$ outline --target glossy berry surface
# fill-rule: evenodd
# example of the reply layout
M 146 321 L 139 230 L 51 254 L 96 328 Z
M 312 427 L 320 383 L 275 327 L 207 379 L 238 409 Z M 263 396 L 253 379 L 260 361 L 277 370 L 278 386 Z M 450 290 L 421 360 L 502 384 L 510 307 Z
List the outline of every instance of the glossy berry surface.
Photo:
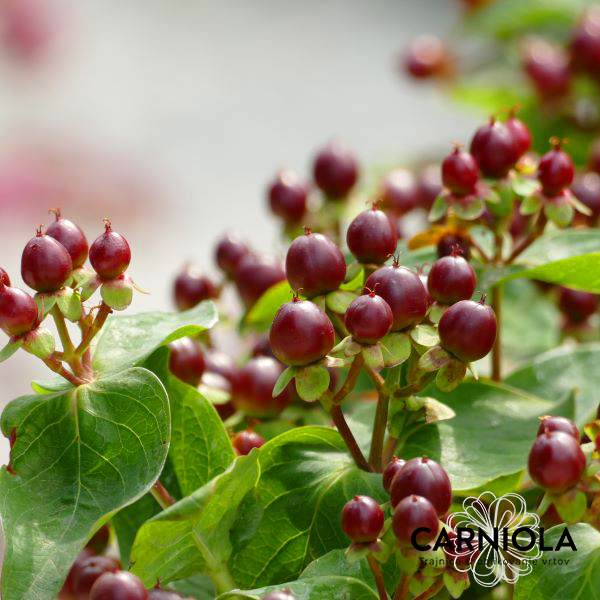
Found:
M 375 541 L 378 537 L 383 527 L 384 521 L 384 515 L 383 511 L 379 505 L 373 498 L 366 496 L 354 496 L 354 498 L 347 502 L 342 510 L 341 521 L 341 525 L 344 532 L 354 543 L 369 543 Z
M 273 351 L 271 347 L 268 334 L 260 337 L 254 345 L 251 352 L 253 357 L 260 356 L 267 356 L 274 357 Z
M 286 275 L 291 287 L 305 296 L 309 298 L 336 290 L 344 280 L 346 272 L 346 266 L 344 256 L 336 244 L 330 238 L 318 233 L 313 233 L 308 228 L 305 234 L 296 238 L 289 247 L 286 257 Z
M 463 257 L 468 260 L 470 256 L 470 246 L 469 239 L 461 235 L 454 233 L 448 233 L 439 238 L 436 249 L 438 257 L 442 257 L 452 255 L 457 245 L 460 249 Z
M 357 161 L 353 154 L 338 144 L 330 144 L 318 152 L 314 160 L 313 171 L 314 179 L 317 185 L 326 195 L 329 199 L 342 199 L 346 197 L 354 186 L 358 178 L 359 172 Z
M 479 168 L 473 156 L 467 152 L 461 150 L 458 146 L 442 161 L 442 179 L 443 183 L 451 192 L 457 196 L 463 196 L 471 194 L 475 192 L 477 183 L 479 179 Z
M 452 490 L 449 478 L 445 470 L 435 461 L 426 457 L 409 459 L 394 477 L 391 483 L 390 492 L 392 506 L 397 506 L 401 500 L 411 495 L 422 496 L 431 502 L 441 517 L 449 509 L 452 498 Z
M 257 257 L 253 255 L 247 255 L 240 262 L 237 269 L 235 277 L 236 286 L 239 294 L 246 308 L 250 308 L 269 288 L 285 279 L 285 273 L 282 267 L 274 260 L 264 257 Z
M 0 283 L 10 287 L 11 283 L 10 278 L 8 274 L 5 270 L 0 267 Z
M 184 268 L 175 279 L 173 291 L 175 303 L 178 310 L 183 311 L 194 307 L 199 303 L 204 300 L 216 298 L 218 294 L 217 289 L 215 285 L 210 278 L 203 274 L 201 270 L 194 266 L 189 265 Z
M 110 572 L 116 572 L 120 570 L 120 563 L 115 559 L 105 556 L 91 556 L 83 561 L 80 565 L 78 571 L 75 573 L 73 583 L 73 590 L 76 600 L 88 600 L 90 591 L 93 585 L 98 578 L 105 573 Z
M 414 208 L 418 202 L 418 195 L 417 182 L 413 174 L 408 169 L 398 168 L 386 175 L 381 184 L 380 191 L 378 199 L 382 207 L 390 211 L 397 216 L 402 216 Z
M 202 349 L 199 343 L 195 340 L 191 338 L 181 338 L 170 343 L 169 347 L 171 351 L 169 362 L 169 367 L 173 375 L 185 382 L 193 386 L 197 386 L 199 384 L 205 369 L 205 361 Z
M 424 497 L 415 495 L 410 495 L 402 499 L 395 507 L 393 514 L 392 527 L 395 535 L 399 542 L 404 545 L 410 545 L 414 531 L 419 528 L 426 528 L 430 530 L 430 533 L 423 531 L 416 536 L 416 543 L 424 545 L 434 540 L 437 536 L 439 525 L 438 515 L 432 503 Z
M 268 192 L 269 205 L 273 214 L 283 219 L 285 223 L 292 224 L 299 223 L 305 215 L 307 206 L 308 188 L 293 172 L 287 171 L 281 171 L 276 177 L 269 187 Z
M 557 98 L 563 96 L 569 91 L 572 76 L 569 58 L 563 50 L 552 45 L 542 39 L 538 38 L 527 46 L 523 61 L 523 67 L 542 100 Z
M 227 354 L 218 350 L 212 349 L 204 351 L 205 365 L 206 371 L 217 374 L 231 382 L 234 380 L 237 369 L 234 360 Z
M 291 301 L 281 306 L 276 315 L 271 326 L 269 337 L 269 341 L 275 357 L 287 365 L 306 365 L 320 360 L 333 348 L 335 340 L 335 330 L 328 316 L 315 304 L 309 301 L 301 301 L 296 297 Z
M 566 188 L 570 186 L 574 177 L 574 165 L 569 155 L 562 151 L 558 142 L 556 142 L 553 149 L 546 153 L 541 159 L 538 166 L 538 179 L 542 185 L 542 189 L 545 195 L 550 197 L 558 195 Z
M 252 449 L 261 447 L 265 442 L 264 438 L 258 434 L 252 431 L 239 431 L 232 439 L 232 446 L 238 455 L 248 455 Z
M 469 263 L 461 256 L 458 250 L 455 254 L 441 258 L 434 262 L 429 272 L 427 284 L 429 293 L 433 299 L 442 304 L 452 304 L 464 299 L 470 299 L 474 292 L 477 282 L 475 272 Z
M 497 331 L 497 324 L 496 317 L 490 306 L 469 300 L 461 300 L 447 309 L 440 320 L 438 329 L 442 347 L 464 362 L 471 362 L 484 357 L 490 352 L 495 342 Z
M 219 268 L 230 278 L 234 279 L 239 265 L 243 258 L 250 254 L 250 248 L 240 237 L 232 233 L 228 233 L 217 244 L 215 250 L 215 260 Z
M 92 244 L 90 248 L 89 255 L 92 266 L 98 275 L 103 279 L 113 279 L 125 272 L 129 265 L 131 260 L 131 251 L 127 240 L 119 233 L 113 231 L 110 221 L 105 220 L 105 231 Z
M 55 208 L 54 212 L 57 219 L 46 229 L 46 234 L 56 240 L 65 247 L 71 258 L 73 270 L 84 265 L 88 255 L 88 243 L 85 235 L 81 228 L 73 222 L 62 217 L 59 210 Z
M 382 475 L 383 479 L 383 485 L 385 490 L 389 493 L 392 481 L 394 477 L 399 471 L 406 463 L 406 461 L 394 456 L 390 462 L 386 466 L 384 470 Z
M 579 442 L 580 437 L 580 433 L 575 423 L 566 417 L 558 416 L 545 416 L 540 418 L 540 423 L 537 434 L 540 435 L 546 432 L 561 431 L 570 435 L 577 441 Z
M 359 263 L 382 265 L 391 254 L 395 252 L 398 239 L 396 224 L 385 213 L 374 206 L 373 208 L 362 212 L 353 219 L 348 229 L 346 238 L 348 247 Z
M 73 268 L 71 258 L 65 247 L 53 238 L 43 234 L 40 226 L 35 237 L 28 242 L 23 251 L 21 261 L 21 275 L 27 285 L 38 292 L 54 292 L 61 288 L 70 276 Z
M 379 269 L 370 275 L 365 282 L 364 293 L 374 290 L 376 294 L 384 299 L 391 309 L 394 319 L 392 330 L 396 331 L 404 329 L 420 322 L 428 311 L 428 293 L 417 274 L 404 267 L 394 265 L 386 266 Z
M 447 50 L 440 39 L 432 35 L 425 34 L 418 37 L 411 43 L 406 53 L 405 60 L 405 65 L 406 69 L 411 76 L 420 79 L 427 78 L 442 74 L 446 71 L 447 63 L 446 58 L 447 54 Z
M 528 461 L 529 474 L 536 483 L 546 490 L 557 493 L 562 492 L 575 485 L 580 478 L 585 468 L 586 460 L 578 441 L 571 435 L 562 431 L 548 431 L 537 437 L 530 451 Z
M 270 592 L 268 595 L 264 596 L 263 600 L 296 600 L 296 596 L 289 590 L 285 589 L 283 590 Z
M 234 384 L 234 390 L 233 401 L 237 408 L 251 415 L 264 416 L 277 415 L 290 403 L 292 396 L 291 383 L 286 387 L 282 393 L 274 398 L 272 392 L 277 380 L 284 369 L 283 365 L 275 359 L 267 357 L 258 357 L 252 359 L 239 371 Z
M 595 172 L 589 172 L 575 179 L 571 187 L 571 191 L 579 201 L 589 208 L 592 213 L 591 219 L 597 220 L 600 215 L 600 175 Z
M 374 344 L 389 332 L 393 324 L 394 317 L 391 309 L 387 302 L 381 297 L 372 292 L 370 293 L 361 295 L 354 300 L 347 309 L 344 318 L 344 324 L 355 341 L 364 344 Z
M 38 307 L 33 297 L 21 289 L 9 287 L 0 282 L 0 327 L 8 336 L 18 336 L 31 331 L 34 327 L 38 319 Z
M 91 548 L 85 547 L 79 554 L 72 565 L 60 591 L 58 596 L 59 600 L 72 600 L 74 597 L 74 579 L 84 561 L 94 555 L 94 553 Z
M 115 573 L 109 572 L 102 575 L 98 578 L 91 589 L 90 593 L 89 600 L 148 600 L 148 593 L 141 580 L 135 575 L 126 571 L 119 571 Z
M 509 170 L 514 166 L 520 156 L 513 136 L 505 124 L 492 120 L 478 129 L 471 141 L 470 150 L 484 176 L 494 178 L 501 178 L 507 175 Z
M 532 143 L 531 133 L 527 125 L 513 114 L 511 114 L 505 124 L 508 130 L 512 136 L 517 149 L 518 156 L 521 157 L 529 151 Z
M 598 295 L 587 292 L 561 287 L 559 293 L 559 299 L 558 303 L 560 311 L 573 323 L 581 323 L 585 321 L 598 310 Z

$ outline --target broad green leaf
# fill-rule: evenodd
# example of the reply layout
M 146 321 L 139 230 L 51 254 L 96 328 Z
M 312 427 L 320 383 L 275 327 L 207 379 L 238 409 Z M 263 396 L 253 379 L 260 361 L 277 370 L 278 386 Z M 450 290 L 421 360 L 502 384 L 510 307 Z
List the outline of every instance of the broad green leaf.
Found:
M 187 599 L 192 598 L 195 600 L 214 600 L 215 596 L 215 592 L 214 587 L 211 581 L 207 576 L 201 575 L 195 575 L 195 576 L 182 580 L 177 581 L 172 583 L 167 587 L 176 591 Z
M 287 281 L 282 281 L 269 288 L 256 302 L 245 316 L 244 320 L 244 324 L 250 325 L 260 331 L 266 331 L 270 326 L 279 308 L 285 303 L 291 300 L 293 292 Z
M 116 371 L 140 364 L 160 346 L 182 337 L 195 335 L 213 326 L 217 321 L 218 317 L 215 305 L 210 301 L 204 301 L 192 309 L 179 313 L 150 312 L 131 316 L 121 315 L 111 315 L 101 333 L 96 348 L 93 360 L 94 368 L 100 372 Z
M 590 600 L 597 599 L 600 591 L 600 533 L 589 524 L 581 523 L 567 527 L 578 551 L 565 546 L 558 551 L 547 551 L 535 563 L 531 573 L 518 579 L 514 592 L 514 600 L 557 600 L 582 598 Z M 545 533 L 544 540 L 546 545 L 556 547 L 563 531 L 564 525 L 559 525 L 550 529 Z M 564 564 L 556 565 L 555 561 L 562 560 Z
M 0 509 L 5 546 L 2 568 L 1 591 L 4 600 L 51 599 L 55 597 L 75 558 L 95 529 L 115 511 L 133 502 L 149 490 L 161 471 L 166 458 L 170 437 L 169 403 L 164 387 L 155 375 L 143 368 L 134 368 L 65 392 L 21 397 L 9 403 L 2 416 L 2 431 L 6 436 L 16 426 L 17 438 L 11 453 L 11 465 L 16 474 L 12 475 L 4 467 L 0 472 Z

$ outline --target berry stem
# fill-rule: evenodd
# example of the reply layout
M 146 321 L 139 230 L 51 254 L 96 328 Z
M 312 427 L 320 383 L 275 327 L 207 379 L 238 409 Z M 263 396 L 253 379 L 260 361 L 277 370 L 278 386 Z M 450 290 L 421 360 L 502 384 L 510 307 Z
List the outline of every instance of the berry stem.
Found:
M 440 591 L 441 591 L 444 586 L 444 580 L 440 577 L 436 582 L 421 594 L 415 597 L 414 600 L 428 600 L 436 595 Z
M 393 600 L 407 600 L 409 593 L 409 588 L 410 582 L 413 576 L 409 574 L 404 574 L 402 577 L 400 582 L 394 593 Z
M 335 329 L 337 334 L 343 339 L 349 335 L 349 333 L 344 323 L 342 318 L 336 313 L 328 310 L 327 313 Z
M 389 436 L 385 445 L 382 464 L 387 464 L 391 461 L 396 449 L 399 440 L 400 439 L 392 436 Z
M 58 358 L 54 355 L 53 355 L 43 361 L 50 369 L 60 375 L 69 382 L 73 385 L 77 387 L 85 383 L 83 379 L 81 379 L 67 370 L 65 368 Z
M 374 576 L 380 600 L 388 600 L 388 596 L 385 587 L 382 572 L 378 562 L 369 554 L 367 557 L 368 563 Z
M 332 404 L 340 404 L 345 397 L 350 393 L 355 386 L 357 380 L 364 362 L 362 353 L 358 353 L 355 357 L 352 363 L 347 376 L 345 382 L 332 399 Z
M 112 309 L 102 301 L 102 303 L 99 310 L 93 322 L 84 334 L 81 342 L 75 351 L 76 356 L 82 356 L 89 348 L 92 341 L 96 334 L 100 331 L 109 315 L 112 313 Z
M 64 317 L 56 304 L 52 307 L 51 311 L 63 348 L 65 360 L 68 360 L 74 354 L 74 346 L 71 340 Z
M 490 263 L 490 258 L 480 245 L 472 238 L 469 239 L 470 244 L 480 255 L 482 262 L 486 263 Z
M 163 510 L 176 503 L 175 501 L 163 485 L 157 480 L 154 484 L 151 489 L 151 493 L 152 495 Z
M 339 404 L 332 404 L 330 411 L 331 417 L 338 431 L 344 440 L 349 451 L 358 467 L 367 472 L 371 472 L 372 470 L 368 462 L 367 462 L 346 421 L 341 408 Z
M 383 448 L 388 417 L 389 403 L 389 393 L 383 386 L 377 389 L 379 393 L 377 402 L 376 413 L 374 419 L 369 459 L 369 462 L 375 472 L 381 472 L 383 468 Z
M 513 250 L 505 262 L 506 266 L 512 264 L 517 257 L 522 253 L 535 241 L 543 234 L 547 222 L 547 218 L 542 210 L 540 211 L 537 219 L 530 232 Z
M 501 328 L 502 318 L 501 312 L 502 294 L 502 287 L 498 285 L 492 288 L 491 295 L 492 295 L 491 304 L 497 319 L 497 333 L 491 355 L 492 367 L 492 372 L 491 376 L 493 381 L 500 381 L 502 369 L 501 344 Z M 501 234 L 497 230 L 494 233 L 494 262 L 497 266 L 502 263 L 502 251 L 503 239 Z

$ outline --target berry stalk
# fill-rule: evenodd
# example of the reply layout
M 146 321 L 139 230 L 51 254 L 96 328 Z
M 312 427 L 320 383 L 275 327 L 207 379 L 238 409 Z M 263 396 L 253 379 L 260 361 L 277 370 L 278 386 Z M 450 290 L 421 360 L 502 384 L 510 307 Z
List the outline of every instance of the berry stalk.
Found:
M 543 234 L 547 222 L 547 218 L 543 211 L 540 211 L 537 219 L 530 232 L 513 250 L 505 262 L 506 266 L 512 264 L 517 257 L 521 254 L 535 241 Z
M 366 365 L 364 365 L 365 370 L 377 389 L 378 393 L 378 398 L 376 412 L 374 419 L 369 459 L 369 463 L 375 472 L 381 472 L 384 466 L 383 459 L 383 448 L 388 417 L 389 401 L 389 391 L 385 388 L 383 378 L 375 371 Z
M 377 562 L 370 553 L 367 557 L 368 563 L 373 574 L 377 588 L 380 600 L 388 600 L 388 596 L 385 587 L 382 572 L 378 562 Z
M 436 582 L 421 594 L 415 597 L 414 600 L 428 600 L 434 597 L 437 593 L 441 591 L 444 586 L 444 582 L 442 578 L 439 578 Z
M 493 346 L 491 355 L 492 365 L 492 372 L 491 377 L 493 381 L 501 382 L 502 367 L 501 344 L 501 328 L 502 318 L 501 314 L 502 294 L 502 287 L 499 285 L 493 287 L 491 291 L 491 306 L 496 316 L 497 324 L 497 329 L 496 338 Z M 500 233 L 494 232 L 494 262 L 499 265 L 502 261 L 502 248 L 503 240 Z
M 151 489 L 151 493 L 157 502 L 161 507 L 164 510 L 175 503 L 175 501 L 163 485 L 157 480 L 154 484 Z
M 330 415 L 338 431 L 344 440 L 349 451 L 358 467 L 365 471 L 370 472 L 373 470 L 365 458 L 348 425 L 339 404 L 332 404 L 330 411 Z
M 42 361 L 53 371 L 61 376 L 68 381 L 73 385 L 77 387 L 84 384 L 84 380 L 75 375 L 66 369 L 57 357 L 56 355 L 52 355 L 52 356 Z
M 112 309 L 106 304 L 103 301 L 93 322 L 84 334 L 81 342 L 75 351 L 76 356 L 82 356 L 89 348 L 92 341 L 95 336 L 102 328 L 108 317 L 112 312 Z
M 409 588 L 410 582 L 413 576 L 409 574 L 404 574 L 401 579 L 399 584 L 394 593 L 393 600 L 406 600 L 409 595 Z

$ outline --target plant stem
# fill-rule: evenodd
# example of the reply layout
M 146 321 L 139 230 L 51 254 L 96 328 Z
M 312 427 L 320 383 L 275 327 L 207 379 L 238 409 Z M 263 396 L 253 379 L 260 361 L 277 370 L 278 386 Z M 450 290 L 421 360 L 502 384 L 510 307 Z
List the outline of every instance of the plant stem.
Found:
M 175 501 L 163 485 L 157 480 L 154 484 L 151 489 L 151 493 L 152 495 L 163 510 L 176 503 Z
M 371 367 L 365 364 L 364 367 L 365 371 L 375 386 L 378 392 L 380 392 L 384 389 L 385 381 L 381 375 Z
M 505 262 L 506 265 L 509 265 L 536 240 L 541 236 L 547 223 L 547 218 L 543 212 L 541 211 L 529 234 L 515 247 Z
M 492 349 L 492 372 L 491 376 L 493 380 L 498 382 L 501 381 L 502 371 L 502 363 L 501 358 L 502 354 L 501 347 L 501 332 L 502 314 L 501 310 L 502 306 L 502 285 L 497 285 L 492 288 L 491 306 L 496 316 L 497 322 L 497 333 L 493 348 Z
M 82 379 L 81 379 L 67 370 L 56 356 L 53 355 L 48 358 L 42 361 L 53 371 L 60 375 L 76 387 L 84 384 L 86 382 Z
M 88 349 L 93 339 L 103 326 L 107 318 L 112 312 L 111 308 L 103 302 L 102 303 L 93 322 L 85 333 L 81 342 L 75 351 L 76 356 L 82 356 Z
M 433 597 L 444 587 L 444 583 L 442 578 L 440 577 L 436 582 L 421 594 L 415 597 L 414 600 L 428 600 Z
M 490 258 L 481 247 L 474 239 L 470 238 L 470 245 L 480 254 L 481 258 L 484 263 L 488 263 L 490 262 Z
M 360 370 L 363 365 L 364 360 L 361 352 L 355 356 L 344 383 L 342 386 L 334 396 L 332 400 L 332 404 L 340 404 L 343 399 L 351 392 L 355 385 L 360 373 Z
M 389 435 L 383 454 L 383 464 L 386 465 L 391 461 L 397 446 L 398 442 L 398 438 Z
M 389 401 L 389 395 L 388 391 L 382 388 L 379 393 L 373 427 L 370 451 L 369 462 L 375 472 L 381 472 L 383 469 L 383 447 L 388 417 Z
M 368 563 L 374 576 L 380 600 L 388 600 L 388 596 L 386 591 L 382 573 L 381 569 L 377 561 L 369 554 L 367 557 Z
M 339 404 L 332 404 L 330 410 L 330 414 L 338 431 L 344 440 L 349 451 L 358 467 L 369 472 L 372 470 L 369 464 L 366 460 L 347 423 Z
M 393 600 L 406 600 L 408 596 L 410 582 L 413 576 L 405 573 L 402 577 L 400 582 L 394 593 Z
M 63 348 L 65 360 L 69 360 L 74 353 L 74 346 L 71 340 L 64 317 L 57 305 L 56 304 L 52 307 L 51 311 Z

